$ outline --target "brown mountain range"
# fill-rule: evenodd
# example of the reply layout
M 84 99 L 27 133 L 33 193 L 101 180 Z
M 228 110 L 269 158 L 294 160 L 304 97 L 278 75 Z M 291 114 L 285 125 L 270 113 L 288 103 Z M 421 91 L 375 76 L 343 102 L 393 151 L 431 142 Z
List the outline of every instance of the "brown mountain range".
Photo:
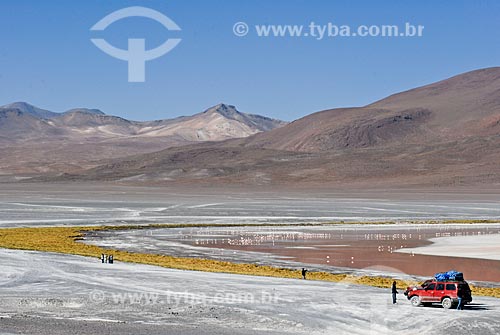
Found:
M 290 124 L 286 127 L 250 138 L 243 142 L 247 145 L 284 150 L 313 152 L 337 149 L 370 147 L 388 145 L 411 144 L 435 144 L 439 142 L 457 140 L 478 136 L 500 134 L 500 67 L 469 72 L 437 83 L 396 94 L 362 108 L 347 108 L 327 110 L 307 116 Z
M 328 186 L 332 185 L 355 186 L 431 186 L 492 185 L 500 182 L 500 67 L 471 71 L 440 82 L 396 94 L 364 107 L 326 110 L 305 117 L 280 128 L 241 139 L 228 140 L 217 144 L 205 143 L 119 159 L 78 174 L 59 176 L 59 180 L 75 180 L 164 181 L 170 183 L 229 183 Z
M 241 113 L 234 106 L 220 104 L 192 116 L 164 120 L 140 122 L 127 120 L 119 117 L 107 115 L 97 109 L 76 108 L 63 113 L 55 113 L 32 106 L 26 103 L 19 102 L 0 107 L 0 174 L 31 174 L 75 171 L 101 164 L 99 160 L 157 151 L 170 147 L 205 141 L 219 141 L 228 139 L 245 137 L 285 125 L 285 122 L 257 115 Z

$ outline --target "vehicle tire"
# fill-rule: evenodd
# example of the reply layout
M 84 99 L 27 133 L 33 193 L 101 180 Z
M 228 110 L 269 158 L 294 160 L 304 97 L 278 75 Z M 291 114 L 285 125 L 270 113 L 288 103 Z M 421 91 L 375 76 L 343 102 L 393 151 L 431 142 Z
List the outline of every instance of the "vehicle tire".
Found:
M 447 297 L 442 300 L 442 305 L 444 309 L 450 309 L 452 307 L 453 303 L 451 299 Z
M 410 304 L 411 302 L 412 306 L 415 306 L 416 307 L 421 305 L 420 297 L 416 295 L 415 295 L 410 298 Z

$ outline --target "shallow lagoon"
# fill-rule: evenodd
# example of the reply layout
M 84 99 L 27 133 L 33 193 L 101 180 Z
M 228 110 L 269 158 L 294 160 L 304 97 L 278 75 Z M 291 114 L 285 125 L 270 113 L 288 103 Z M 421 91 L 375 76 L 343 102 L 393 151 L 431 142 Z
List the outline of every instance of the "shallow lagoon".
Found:
M 328 270 L 337 270 L 343 268 L 376 270 L 402 273 L 419 276 L 430 276 L 435 273 L 455 269 L 465 273 L 466 279 L 482 281 L 497 281 L 500 276 L 500 261 L 439 255 L 424 255 L 412 253 L 401 253 L 396 251 L 432 244 L 429 240 L 438 237 L 489 236 L 500 236 L 500 225 L 423 225 L 399 224 L 397 225 L 382 225 L 356 226 L 352 225 L 308 227 L 218 227 L 97 232 L 87 238 L 87 243 L 139 252 L 161 253 L 189 257 L 197 257 L 277 265 L 300 266 L 307 264 Z

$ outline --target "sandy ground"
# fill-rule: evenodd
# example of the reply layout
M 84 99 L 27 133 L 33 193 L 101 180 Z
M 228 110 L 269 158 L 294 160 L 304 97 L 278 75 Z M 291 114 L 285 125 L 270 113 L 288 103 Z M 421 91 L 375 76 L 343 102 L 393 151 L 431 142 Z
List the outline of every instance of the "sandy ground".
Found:
M 471 236 L 441 237 L 430 239 L 433 243 L 431 245 L 414 248 L 406 248 L 397 250 L 397 252 L 430 255 L 472 258 L 496 260 L 500 260 L 500 235 L 496 234 L 497 235 Z
M 474 304 L 462 312 L 439 308 L 413 308 L 401 293 L 398 305 L 391 304 L 389 290 L 345 284 L 182 271 L 136 264 L 102 264 L 94 259 L 75 256 L 0 249 L 0 334 L 153 334 L 389 334 L 500 334 L 500 299 L 475 297 Z M 370 192 L 299 192 L 282 193 L 271 190 L 178 190 L 102 185 L 60 185 L 2 184 L 0 190 L 0 227 L 62 225 L 85 225 L 147 223 L 288 223 L 321 222 L 333 220 L 400 220 L 466 218 L 479 219 L 496 219 L 500 217 L 500 196 L 483 192 L 464 194 Z M 194 254 L 202 251 L 197 248 L 189 248 L 184 252 Z
M 455 334 L 500 334 L 500 322 L 498 318 L 500 299 L 478 297 L 465 311 L 445 310 L 439 307 L 412 307 L 401 293 L 397 305 L 391 304 L 389 290 L 333 283 L 182 271 L 135 264 L 102 264 L 94 259 L 76 256 L 22 251 L 0 250 L 0 272 L 2 276 L 0 280 L 0 334 L 157 334 L 352 334 L 441 334 L 451 332 Z
M 81 225 L 147 223 L 284 223 L 295 224 L 331 221 L 361 221 L 458 219 L 500 219 L 500 196 L 494 193 L 489 195 L 485 191 L 468 193 L 424 191 L 348 191 L 334 190 L 330 191 L 255 189 L 248 188 L 226 189 L 189 189 L 118 186 L 109 184 L 98 185 L 68 184 L 0 184 L 0 227 L 55 225 Z

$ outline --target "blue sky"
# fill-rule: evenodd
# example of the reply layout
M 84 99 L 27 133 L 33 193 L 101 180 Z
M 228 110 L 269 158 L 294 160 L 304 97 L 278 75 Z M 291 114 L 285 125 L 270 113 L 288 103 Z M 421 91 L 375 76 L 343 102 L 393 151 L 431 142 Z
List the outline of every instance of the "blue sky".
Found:
M 231 0 L 108 1 L 45 1 L 1 0 L 0 5 L 0 105 L 21 100 L 54 111 L 62 111 L 75 107 L 99 108 L 107 113 L 137 120 L 159 119 L 194 114 L 220 102 L 235 104 L 240 111 L 260 114 L 287 120 L 292 120 L 322 109 L 364 105 L 391 94 L 475 69 L 500 65 L 500 3 L 496 1 L 355 1 Z M 402 25 L 406 22 L 425 26 L 423 38 L 326 38 L 319 40 L 308 38 L 258 38 L 252 31 L 245 37 L 234 36 L 232 28 L 237 21 L 245 21 L 251 28 L 257 24 L 308 24 L 312 21 L 318 24 L 356 25 L 391 24 Z M 126 48 L 128 38 L 145 38 L 147 49 L 158 46 L 168 38 L 181 38 L 182 42 L 168 54 L 146 63 L 146 82 L 130 84 L 127 80 L 127 62 L 112 58 L 94 46 L 89 39 L 99 37 L 120 48 Z M 182 30 L 178 32 L 169 31 L 157 22 L 143 18 L 128 18 L 116 22 L 101 32 L 91 32 L 90 27 L 111 12 L 129 6 L 145 6 L 161 12 L 177 23 Z

